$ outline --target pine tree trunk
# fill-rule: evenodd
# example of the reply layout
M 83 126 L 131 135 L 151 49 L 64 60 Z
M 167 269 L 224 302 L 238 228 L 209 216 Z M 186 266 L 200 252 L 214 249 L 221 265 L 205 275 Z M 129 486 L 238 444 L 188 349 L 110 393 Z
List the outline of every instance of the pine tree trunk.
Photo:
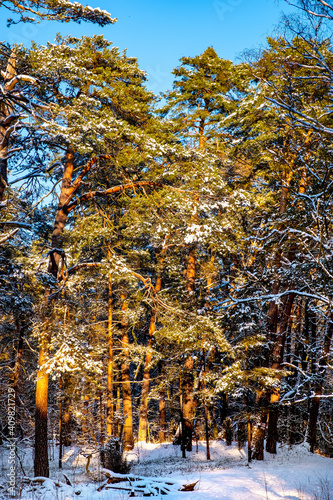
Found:
M 314 452 L 316 445 L 316 439 L 317 423 L 319 412 L 320 402 L 326 371 L 327 364 L 327 360 L 330 350 L 331 343 L 333 334 L 333 314 L 331 314 L 326 329 L 321 355 L 319 361 L 319 370 L 316 377 L 317 379 L 314 392 L 315 394 L 311 401 L 309 413 L 308 429 L 307 436 L 307 440 L 309 443 L 311 452 Z
M 213 432 L 214 440 L 217 440 L 218 438 L 218 431 L 217 418 L 215 414 L 216 413 L 216 409 L 211 407 L 210 412 L 211 419 L 213 423 Z
M 68 207 L 68 203 L 82 183 L 82 181 L 97 160 L 96 158 L 91 159 L 72 183 L 74 168 L 74 151 L 72 147 L 68 147 L 66 154 L 65 168 L 63 173 L 61 191 L 60 193 L 58 207 L 53 228 L 52 239 L 52 248 L 49 254 L 49 262 L 48 271 L 54 278 L 56 282 L 63 272 L 65 263 L 65 255 L 62 249 L 63 230 L 67 221 L 69 211 Z M 36 388 L 36 400 L 40 406 L 36 408 L 36 417 L 35 430 L 37 434 L 35 441 L 35 471 L 36 475 L 43 475 L 44 471 L 48 469 L 47 446 L 47 396 L 48 376 L 39 364 L 38 374 L 39 378 Z M 44 360 L 47 354 L 48 347 L 45 343 L 40 348 L 40 353 L 39 360 Z M 50 290 L 46 290 L 45 295 L 47 301 L 50 294 Z M 46 420 L 46 424 L 40 425 L 40 422 Z M 44 309 L 48 310 L 47 303 Z M 40 389 L 43 385 L 44 390 Z M 43 409 L 41 413 L 40 407 Z
M 199 125 L 199 130 L 198 128 L 199 134 L 199 149 L 204 149 L 205 145 L 205 138 L 204 134 L 205 128 L 205 119 L 201 119 Z
M 293 305 L 295 296 L 294 294 L 289 294 L 285 300 L 282 317 L 279 323 L 279 329 L 273 354 L 273 359 L 272 368 L 276 370 L 281 369 L 281 363 L 283 362 L 286 334 L 290 320 Z M 271 393 L 270 402 L 271 406 L 269 411 L 268 420 L 268 425 L 266 447 L 266 451 L 273 454 L 276 454 L 276 449 L 278 437 L 278 419 L 279 415 L 278 406 L 278 402 L 280 398 L 280 389 L 276 389 Z
M 206 456 L 207 460 L 210 460 L 209 430 L 208 405 L 206 395 L 206 380 L 210 370 L 209 364 L 206 360 L 205 343 L 206 337 L 204 333 L 202 341 L 203 365 L 204 380 L 203 387 L 203 394 L 204 416 L 205 428 L 206 450 Z M 207 278 L 207 299 L 205 305 L 206 312 L 210 309 L 209 297 L 210 290 L 213 282 L 213 269 L 215 258 L 213 254 L 210 260 L 211 268 Z M 214 418 L 214 434 L 215 436 L 216 423 Z
M 59 407 L 59 449 L 58 466 L 60 470 L 62 467 L 63 447 L 63 427 L 62 423 L 63 413 L 63 406 L 62 401 L 63 397 L 62 390 L 62 380 L 60 380 L 59 389 L 60 394 Z
M 62 183 L 58 206 L 52 233 L 52 249 L 50 252 L 50 256 L 48 272 L 57 280 L 59 273 L 62 269 L 60 265 L 61 260 L 64 261 L 64 254 L 62 250 L 62 246 L 63 233 L 66 222 L 67 222 L 68 214 L 67 210 L 63 208 L 65 203 L 72 191 L 71 184 L 74 167 L 74 149 L 68 148 L 66 155 L 66 161 L 65 168 L 62 179 Z
M 159 408 L 159 423 L 160 427 L 159 432 L 159 441 L 161 444 L 167 441 L 167 428 L 166 411 L 166 407 L 165 392 L 163 388 L 161 391 L 160 389 Z
M 14 107 L 9 99 L 2 98 L 0 102 L 0 201 L 2 201 L 4 196 L 4 192 L 6 188 L 8 179 L 8 165 L 7 167 L 8 149 L 11 132 L 14 123 L 17 122 L 17 117 L 14 113 Z M 13 79 L 16 75 L 16 59 L 15 52 L 13 51 L 8 61 L 4 78 L 3 91 L 4 96 L 11 93 L 14 90 Z
M 104 422 L 105 419 L 104 414 L 103 396 L 103 392 L 101 388 L 99 391 L 99 418 L 100 424 L 99 443 L 100 449 L 102 448 L 105 441 Z M 100 378 L 100 385 L 102 385 L 102 381 Z
M 206 449 L 206 456 L 207 460 L 210 460 L 210 454 L 209 435 L 208 414 L 208 411 L 206 402 L 204 402 L 204 413 L 205 427 L 205 431 Z
M 115 389 L 116 394 L 115 401 L 115 410 L 118 416 L 120 415 L 122 406 L 121 395 L 121 382 L 120 384 L 121 378 L 121 365 L 120 367 L 120 373 L 119 373 L 117 385 Z M 115 427 L 115 434 L 118 438 L 122 436 L 122 426 L 118 417 L 117 421 L 117 425 Z
M 264 448 L 265 428 L 264 429 L 262 425 L 259 425 L 254 427 L 252 442 L 253 449 L 252 458 L 255 460 L 261 461 L 264 460 Z
M 35 428 L 35 463 L 34 467 L 36 476 L 44 476 L 47 470 L 47 478 L 49 470 L 47 448 L 47 418 L 48 396 L 48 375 L 42 367 L 42 365 L 48 353 L 48 342 L 40 341 L 39 361 L 36 388 L 36 405 Z M 50 253 L 48 272 L 56 279 L 58 278 L 60 259 L 64 257 L 61 250 L 62 244 L 62 235 L 68 214 L 62 208 L 68 196 L 74 167 L 74 153 L 72 149 L 68 149 L 66 156 L 66 163 L 63 175 L 62 184 L 57 213 L 55 219 L 52 236 L 52 249 Z M 47 309 L 47 303 L 50 290 L 46 290 L 45 296 L 46 300 L 45 308 Z
M 112 329 L 113 313 L 112 290 L 112 276 L 110 272 L 109 276 L 108 291 L 108 358 L 107 381 L 107 410 L 106 429 L 107 437 L 109 438 L 114 435 L 114 431 L 113 426 L 114 426 L 113 417 L 113 333 Z
M 278 424 L 279 412 L 277 404 L 274 405 L 275 402 L 277 403 L 279 395 L 276 395 L 276 401 L 271 396 L 271 402 L 272 406 L 269 411 L 268 422 L 267 434 L 266 447 L 266 451 L 273 454 L 276 454 L 276 449 L 278 438 Z
M 48 446 L 47 414 L 48 392 L 48 375 L 43 367 L 46 356 L 43 343 L 41 342 L 39 352 L 39 367 L 37 375 L 36 392 L 35 424 L 35 448 L 34 471 L 34 475 L 37 476 L 49 477 Z
M 121 296 L 123 303 L 121 308 L 124 314 L 122 321 L 122 337 L 121 341 L 122 349 L 122 363 L 121 367 L 122 377 L 123 411 L 124 423 L 123 431 L 124 443 L 124 450 L 132 450 L 134 446 L 133 431 L 132 408 L 131 390 L 130 369 L 129 350 L 129 346 L 128 325 L 126 316 L 127 306 L 125 295 L 123 293 Z
M 150 365 L 152 358 L 152 346 L 153 336 L 155 332 L 156 326 L 156 311 L 154 310 L 151 317 L 148 336 L 147 351 L 145 361 L 143 377 L 141 393 L 140 413 L 139 420 L 139 427 L 138 440 L 141 442 L 146 442 L 147 438 L 148 412 L 148 404 L 150 372 Z
M 228 415 L 228 399 L 227 394 L 223 393 L 221 395 L 221 400 L 222 406 L 220 412 L 220 417 L 222 423 L 227 417 Z
M 72 441 L 71 436 L 71 414 L 69 410 L 69 402 L 67 397 L 66 396 L 64 404 L 63 417 L 63 425 L 62 423 L 63 431 L 63 443 L 64 447 L 69 446 L 71 446 Z
M 248 450 L 248 462 L 249 464 L 252 460 L 252 424 L 250 420 L 248 420 L 247 423 L 247 432 Z
M 193 367 L 194 365 L 192 356 L 188 356 L 185 361 L 184 365 L 183 380 L 183 403 L 182 407 L 183 423 L 183 431 L 184 433 L 183 438 L 187 451 L 192 451 L 193 420 L 194 418 L 194 405 L 193 390 L 194 384 Z
M 152 350 L 153 338 L 156 328 L 156 316 L 157 314 L 155 309 L 152 310 L 148 335 L 147 351 L 145 361 L 141 394 L 138 440 L 142 442 L 145 442 L 147 438 L 148 412 L 148 402 L 150 379 L 150 366 L 152 358 Z M 162 254 L 159 259 L 159 274 L 156 281 L 155 290 L 157 293 L 161 291 L 162 281 L 161 275 L 164 262 L 164 257 Z M 161 252 L 165 253 L 166 247 Z
M 282 184 L 280 196 L 279 212 L 281 216 L 286 212 L 289 192 L 290 184 L 292 177 L 292 170 L 288 173 L 284 170 L 282 177 Z M 278 306 L 275 300 L 270 302 L 268 311 L 267 316 L 267 323 L 269 331 L 273 336 L 277 330 L 278 324 Z M 274 260 L 274 269 L 277 270 L 281 267 L 282 257 L 282 253 L 280 249 L 277 249 Z M 280 286 L 279 280 L 277 279 L 273 282 L 271 294 L 275 295 L 278 293 Z
M 321 385 L 318 385 L 315 392 L 315 396 L 312 399 L 310 404 L 309 415 L 307 434 L 307 440 L 310 445 L 310 450 L 313 454 L 316 447 L 317 437 L 316 439 L 317 429 L 317 422 L 319 413 L 320 401 L 320 397 L 322 393 L 322 389 Z
M 193 420 L 194 418 L 194 401 L 193 394 L 194 382 L 193 367 L 194 365 L 192 356 L 188 355 L 184 363 L 184 369 L 181 382 L 182 390 L 182 402 L 181 406 L 182 418 L 182 446 L 186 448 L 187 451 L 192 451 Z M 189 302 L 195 289 L 196 261 L 194 247 L 190 249 L 188 257 L 186 272 L 186 288 L 189 295 Z
M 186 273 L 186 288 L 190 298 L 193 293 L 194 293 L 195 287 L 196 265 L 195 249 L 191 247 L 188 257 Z
M 85 381 L 81 399 L 82 403 L 82 437 L 85 443 L 86 442 L 90 442 L 90 436 L 89 421 L 88 423 L 89 417 L 89 397 L 87 393 L 88 391 L 89 385 L 87 381 Z
M 23 346 L 23 342 L 24 336 L 22 324 L 19 320 L 16 320 L 16 326 L 19 337 L 18 340 L 16 355 L 15 363 L 13 373 L 13 388 L 15 392 L 15 402 L 17 411 L 19 407 L 19 400 L 18 393 L 19 395 L 20 378 L 22 362 Z

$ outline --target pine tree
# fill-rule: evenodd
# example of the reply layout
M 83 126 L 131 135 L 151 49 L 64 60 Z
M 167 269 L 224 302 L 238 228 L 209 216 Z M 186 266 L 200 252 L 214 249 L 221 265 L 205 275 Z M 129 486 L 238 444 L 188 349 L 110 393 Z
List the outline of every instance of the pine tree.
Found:
M 112 18 L 109 13 L 99 8 L 92 8 L 87 5 L 85 7 L 78 2 L 72 2 L 69 0 L 63 1 L 57 0 L 53 1 L 47 0 L 24 0 L 18 4 L 15 0 L 1 0 L 0 7 L 5 8 L 11 13 L 18 17 L 14 19 L 8 18 L 8 24 L 15 24 L 19 22 L 35 22 L 40 19 L 55 20 L 64 22 L 73 21 L 80 23 L 82 20 L 98 24 L 102 26 L 115 22 L 117 20 Z
M 123 190 L 153 184 L 149 181 L 137 181 L 141 168 L 141 156 L 134 157 L 136 142 L 143 143 L 147 140 L 144 132 L 145 122 L 149 124 L 148 106 L 152 96 L 143 88 L 144 75 L 137 67 L 134 60 L 119 55 L 117 49 L 109 49 L 110 44 L 101 37 L 79 40 L 70 38 L 63 41 L 59 38 L 57 45 L 50 44 L 45 48 L 39 49 L 35 46 L 30 54 L 30 63 L 39 77 L 41 84 L 41 97 L 51 104 L 41 119 L 48 132 L 45 145 L 56 151 L 66 151 L 62 181 L 62 185 L 53 230 L 48 270 L 56 287 L 65 272 L 66 257 L 63 247 L 63 232 L 70 213 L 85 200 L 97 197 L 104 197 Z M 48 338 L 46 333 L 41 346 L 37 390 L 38 399 L 36 418 L 39 423 L 36 427 L 36 450 L 44 450 L 43 459 L 36 453 L 36 475 L 47 475 L 46 445 L 42 448 L 41 442 L 46 443 L 47 428 L 46 423 L 47 380 L 48 376 L 43 366 L 46 360 Z M 117 165 L 117 171 L 109 175 L 106 170 L 103 176 L 97 167 L 100 161 L 109 161 L 109 165 Z M 128 178 L 128 157 L 133 154 L 133 170 L 134 182 Z M 89 173 L 89 184 L 95 186 L 97 190 L 85 192 L 81 190 Z M 124 95 L 123 90 L 132 87 L 132 104 Z M 114 125 L 106 134 L 105 119 Z M 103 180 L 109 188 L 97 189 Z M 89 160 L 92 151 L 97 155 Z M 89 88 L 92 84 L 94 86 L 90 96 Z M 82 124 L 89 120 L 89 128 Z M 74 165 L 78 161 L 79 171 Z M 63 68 L 59 74 L 59 67 Z

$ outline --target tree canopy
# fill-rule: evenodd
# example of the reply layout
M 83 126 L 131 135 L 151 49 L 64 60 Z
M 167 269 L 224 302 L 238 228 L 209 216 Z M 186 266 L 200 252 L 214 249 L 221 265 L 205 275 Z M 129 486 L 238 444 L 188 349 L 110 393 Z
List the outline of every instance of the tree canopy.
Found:
M 3 45 L 1 50 L 0 143 L 0 246 L 1 318 L 0 357 L 6 381 L 1 387 L 1 403 L 4 410 L 7 387 L 14 388 L 18 419 L 15 432 L 35 438 L 35 476 L 49 476 L 48 435 L 58 432 L 60 467 L 64 444 L 94 441 L 103 459 L 114 439 L 122 440 L 124 449 L 131 449 L 135 441 L 174 439 L 180 444 L 184 458 L 192 448 L 193 435 L 206 439 L 209 460 L 209 440 L 223 434 L 229 443 L 233 422 L 237 423 L 239 443 L 243 447 L 245 425 L 249 430 L 248 458 L 263 459 L 265 438 L 267 452 L 276 453 L 277 441 L 293 444 L 307 440 L 311 448 L 332 455 L 332 229 L 332 45 L 326 31 L 310 20 L 331 16 L 331 8 L 320 1 L 299 3 L 309 19 L 288 24 L 285 34 L 268 38 L 266 47 L 239 64 L 221 58 L 211 46 L 197 56 L 183 57 L 174 72 L 174 88 L 159 98 L 146 88 L 146 75 L 137 62 L 100 35 L 88 37 L 58 36 L 54 42 L 28 47 Z M 107 12 L 68 2 L 3 2 L 0 6 L 16 14 L 16 21 L 31 22 L 40 18 L 92 22 L 103 25 L 114 22 Z M 57 430 L 48 415 L 57 415 Z M 3 423 L 2 436 L 9 435 Z

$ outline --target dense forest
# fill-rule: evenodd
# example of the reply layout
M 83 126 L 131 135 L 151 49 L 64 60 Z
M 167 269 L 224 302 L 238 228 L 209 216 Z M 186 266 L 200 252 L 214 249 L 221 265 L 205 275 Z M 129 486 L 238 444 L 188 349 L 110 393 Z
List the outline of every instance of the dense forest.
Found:
M 90 443 L 105 461 L 108 449 L 130 450 L 136 441 L 173 442 L 180 447 L 185 459 L 195 440 L 205 441 L 208 460 L 211 439 L 237 440 L 241 448 L 247 443 L 249 460 L 263 460 L 265 452 L 276 453 L 277 443 L 309 443 L 310 450 L 333 457 L 332 341 L 333 325 L 333 114 L 333 52 L 332 47 L 333 5 L 322 0 L 299 0 L 295 17 L 285 19 L 279 35 L 268 38 L 265 47 L 245 53 L 238 64 L 224 59 L 210 46 L 202 54 L 182 58 L 174 72 L 173 89 L 158 97 L 147 89 L 147 76 L 138 64 L 101 35 L 80 38 L 58 35 L 54 42 L 28 47 L 1 42 L 0 147 L 0 313 L 0 366 L 1 444 L 11 437 L 35 443 L 34 476 L 49 476 L 48 441 L 56 435 L 60 466 L 66 445 Z M 116 22 L 107 12 L 64 0 L 0 1 L 1 14 L 14 16 L 9 22 L 35 22 L 39 19 L 92 22 L 102 26 Z

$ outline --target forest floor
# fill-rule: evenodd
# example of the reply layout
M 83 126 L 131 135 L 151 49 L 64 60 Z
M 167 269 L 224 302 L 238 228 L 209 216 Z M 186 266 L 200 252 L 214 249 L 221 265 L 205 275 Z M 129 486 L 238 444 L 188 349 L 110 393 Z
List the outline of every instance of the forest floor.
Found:
M 333 500 L 333 459 L 310 453 L 306 444 L 291 447 L 280 446 L 276 455 L 265 454 L 265 460 L 261 462 L 255 461 L 248 464 L 246 449 L 239 451 L 236 444 L 228 447 L 223 441 L 211 442 L 211 461 L 206 461 L 205 442 L 201 442 L 183 460 L 179 446 L 151 444 L 137 446 L 126 458 L 132 463 L 130 475 L 139 476 L 148 487 L 158 483 L 174 483 L 168 486 L 170 494 L 159 498 L 190 500 L 209 500 L 213 499 L 236 500 Z M 33 478 L 33 464 L 31 447 L 20 445 L 18 450 L 16 483 L 18 487 L 14 498 L 25 500 L 123 500 L 129 497 L 130 484 L 123 482 L 112 486 L 117 487 L 127 486 L 129 490 L 97 490 L 105 479 L 99 464 L 97 453 L 92 455 L 88 474 L 86 470 L 87 460 L 86 455 L 94 450 L 87 447 L 66 447 L 63 463 L 63 469 L 59 471 L 57 456 L 50 463 L 50 479 L 34 488 L 27 483 L 22 483 L 22 476 Z M 0 466 L 1 470 L 0 491 L 1 500 L 7 498 L 9 449 L 5 445 L 0 447 Z M 180 492 L 178 488 L 198 481 L 193 492 Z M 67 485 L 63 474 L 66 474 L 73 486 Z M 51 456 L 58 450 L 50 450 Z

